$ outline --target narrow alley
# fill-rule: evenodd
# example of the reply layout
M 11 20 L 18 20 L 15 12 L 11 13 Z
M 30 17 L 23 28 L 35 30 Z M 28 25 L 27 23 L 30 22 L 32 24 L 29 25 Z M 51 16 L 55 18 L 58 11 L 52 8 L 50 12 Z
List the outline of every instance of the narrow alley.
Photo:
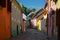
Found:
M 9 39 L 10 40 L 57 40 L 57 39 L 56 35 L 54 38 L 49 38 L 47 35 L 47 33 L 42 31 L 40 33 L 38 30 L 34 29 L 28 29 L 27 32 L 24 33 L 17 36 L 17 37 Z
M 59 36 L 60 33 L 57 31 L 60 31 L 60 30 L 57 29 L 60 29 L 60 15 L 59 17 L 60 13 L 60 0 L 0 0 L 0 40 L 56 40 L 60 39 Z M 57 19 L 57 23 L 56 21 Z

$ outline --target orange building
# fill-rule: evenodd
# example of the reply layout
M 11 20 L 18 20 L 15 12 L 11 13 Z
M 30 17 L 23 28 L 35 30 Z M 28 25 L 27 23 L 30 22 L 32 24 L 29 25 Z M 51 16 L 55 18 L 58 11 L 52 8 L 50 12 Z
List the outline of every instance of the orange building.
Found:
M 11 8 L 11 4 L 10 0 L 9 1 L 7 0 L 0 0 L 0 40 L 4 40 L 11 37 L 10 24 L 10 16 Z

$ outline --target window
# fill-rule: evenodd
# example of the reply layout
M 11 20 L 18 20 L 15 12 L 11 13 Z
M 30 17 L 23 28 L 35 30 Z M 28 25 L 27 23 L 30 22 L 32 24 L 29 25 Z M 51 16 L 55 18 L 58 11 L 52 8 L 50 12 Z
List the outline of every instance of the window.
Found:
M 10 0 L 7 0 L 7 6 L 8 4 L 7 9 L 10 13 L 11 11 L 11 4 Z
M 6 0 L 0 0 L 0 6 L 2 7 L 6 7 Z
M 0 5 L 0 15 L 2 12 L 1 6 Z

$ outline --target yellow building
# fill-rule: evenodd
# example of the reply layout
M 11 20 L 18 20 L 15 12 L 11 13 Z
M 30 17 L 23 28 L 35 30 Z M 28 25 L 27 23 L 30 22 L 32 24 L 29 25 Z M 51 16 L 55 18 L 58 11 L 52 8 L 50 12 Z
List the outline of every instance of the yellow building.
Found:
M 56 4 L 56 6 L 59 10 L 60 6 L 60 0 L 58 0 Z
M 38 20 L 37 23 L 37 28 L 40 32 L 41 30 L 41 20 Z
M 33 16 L 34 17 L 32 18 L 37 20 L 36 24 L 38 24 L 36 26 L 38 27 L 36 27 L 38 31 L 42 31 L 42 24 L 43 14 L 44 10 L 42 9 L 38 9 L 40 10 L 37 10 Z

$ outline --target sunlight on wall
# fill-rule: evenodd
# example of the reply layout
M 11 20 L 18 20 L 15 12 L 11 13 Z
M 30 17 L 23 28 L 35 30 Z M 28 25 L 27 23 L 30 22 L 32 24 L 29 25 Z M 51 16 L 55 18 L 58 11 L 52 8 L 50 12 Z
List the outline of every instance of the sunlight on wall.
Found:
M 45 18 L 43 19 L 47 19 L 47 14 L 42 16 Z
M 41 31 L 41 20 L 38 20 L 37 25 L 38 30 Z
M 36 24 L 37 20 L 35 19 L 33 19 L 31 20 L 34 26 L 36 26 Z
M 60 6 L 60 0 L 58 0 L 56 4 L 56 6 L 59 10 Z

